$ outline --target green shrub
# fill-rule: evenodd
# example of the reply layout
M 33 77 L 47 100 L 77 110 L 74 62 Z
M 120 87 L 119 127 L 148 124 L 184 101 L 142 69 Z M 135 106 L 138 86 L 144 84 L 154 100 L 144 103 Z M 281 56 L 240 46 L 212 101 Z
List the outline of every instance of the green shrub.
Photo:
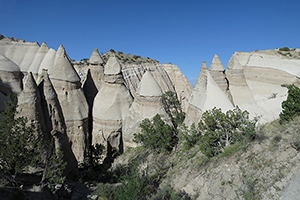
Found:
M 287 47 L 282 47 L 284 48 L 279 48 L 280 51 L 289 51 L 291 50 Z
M 171 126 L 165 123 L 161 118 L 159 114 L 155 115 L 153 119 L 154 120 L 144 119 L 140 125 L 141 131 L 141 133 L 136 134 L 135 132 L 133 141 L 137 143 L 142 143 L 146 148 L 150 148 L 152 150 L 157 153 L 166 152 L 171 152 L 174 146 L 177 144 L 178 140 L 177 131 Z
M 185 118 L 185 114 L 182 110 L 181 106 L 181 102 L 179 101 L 177 96 L 175 92 L 169 91 L 168 91 L 162 95 L 162 101 L 164 109 L 170 118 L 172 122 L 174 128 L 177 129 L 178 125 L 181 125 L 183 122 Z
M 1 33 L 0 35 L 0 39 L 1 41 L 4 37 Z
M 296 116 L 299 115 L 300 111 L 300 89 L 296 86 L 293 84 L 291 85 L 286 86 L 288 89 L 288 95 L 287 100 L 283 101 L 282 104 L 282 109 L 283 109 L 279 116 L 280 116 L 280 123 L 282 123 L 290 121 Z
M 232 110 L 227 111 L 226 114 L 222 113 L 221 109 L 214 108 L 210 110 L 203 113 L 201 120 L 198 125 L 198 130 L 201 132 L 197 135 L 200 135 L 200 139 L 199 143 L 201 152 L 207 156 L 212 157 L 224 151 L 225 147 L 240 141 L 247 140 L 253 140 L 255 137 L 255 125 L 258 119 L 250 120 L 249 118 L 249 114 L 247 111 L 243 111 L 237 107 Z
M 1 112 L 0 129 L 0 163 L 1 175 L 5 178 L 12 184 L 16 187 L 18 184 L 15 178 L 18 174 L 22 173 L 23 169 L 31 164 L 36 164 L 36 162 L 39 158 L 41 151 L 40 140 L 41 142 L 41 137 L 39 134 L 35 134 L 35 127 L 32 125 L 27 125 L 28 120 L 24 117 L 16 117 L 17 111 L 17 96 L 8 96 L 8 100 L 5 104 L 6 108 Z

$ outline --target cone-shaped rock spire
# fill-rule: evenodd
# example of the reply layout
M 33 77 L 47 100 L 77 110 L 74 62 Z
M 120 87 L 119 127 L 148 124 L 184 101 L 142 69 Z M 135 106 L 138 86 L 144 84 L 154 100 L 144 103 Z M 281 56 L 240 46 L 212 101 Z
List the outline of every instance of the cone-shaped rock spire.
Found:
M 32 73 L 37 74 L 39 70 L 39 68 L 46 54 L 48 53 L 49 49 L 49 48 L 45 42 L 43 42 L 41 46 L 35 56 L 34 59 L 31 64 L 28 70 L 28 72 L 34 72 Z
M 221 108 L 224 112 L 233 108 L 233 105 L 225 94 L 219 87 L 212 77 L 207 67 L 205 62 L 203 62 L 199 76 L 196 83 L 189 100 L 190 106 L 191 108 L 188 109 L 187 116 L 185 122 L 188 126 L 194 123 L 198 123 L 203 112 L 211 109 L 215 107 Z
M 217 55 L 215 54 L 211 63 L 209 70 L 212 71 L 225 71 L 225 69 L 221 61 Z
M 89 60 L 89 63 L 92 64 L 103 64 L 104 62 L 102 58 L 99 53 L 99 52 L 97 48 L 95 48 Z
M 137 93 L 142 96 L 162 96 L 162 91 L 160 87 L 149 71 L 145 71 L 147 72 L 144 74 L 139 86 L 137 90 Z
M 35 126 L 37 133 L 40 129 L 41 130 L 46 133 L 46 128 L 44 116 L 42 111 L 41 100 L 40 94 L 35 81 L 31 72 L 26 76 L 26 82 L 25 82 L 23 91 L 20 94 L 18 98 L 18 115 L 26 117 L 28 119 L 28 123 L 32 124 Z M 49 137 L 46 138 L 49 139 Z
M 114 56 L 113 56 L 109 58 L 104 68 L 104 74 L 107 75 L 113 75 L 120 74 L 121 72 L 121 67 L 116 57 Z
M 61 46 L 60 46 L 58 51 L 57 51 L 54 65 L 52 71 L 50 75 L 50 78 L 53 79 L 71 82 L 80 82 L 80 78 L 76 72 L 69 59 L 63 47 Z

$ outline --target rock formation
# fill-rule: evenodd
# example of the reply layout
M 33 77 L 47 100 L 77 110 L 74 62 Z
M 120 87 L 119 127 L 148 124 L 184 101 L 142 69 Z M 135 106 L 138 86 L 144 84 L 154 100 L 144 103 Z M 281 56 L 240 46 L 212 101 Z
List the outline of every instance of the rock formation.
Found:
M 225 73 L 225 69 L 222 63 L 217 55 L 215 54 L 212 61 L 210 66 L 209 69 L 211 75 L 220 88 L 227 96 L 231 102 L 233 104 L 234 104 L 233 101 L 232 96 L 229 89 L 229 82 L 227 78 L 226 77 Z
M 192 92 L 193 88 L 189 81 L 176 65 L 170 64 L 163 64 L 162 67 L 164 68 L 171 80 L 171 81 L 175 88 L 175 90 L 177 94 L 178 99 L 180 100 L 183 111 L 183 112 L 187 112 L 188 106 L 188 100 Z
M 97 144 L 112 145 L 118 150 L 122 152 L 123 151 L 121 135 L 121 130 L 123 121 L 127 115 L 133 100 L 128 89 L 125 86 L 123 77 L 121 73 L 121 67 L 119 63 L 115 57 L 110 57 L 104 68 L 104 81 L 101 87 L 94 100 L 93 111 L 93 122 L 92 143 L 93 145 Z M 117 139 L 119 141 L 113 141 L 108 142 L 108 140 L 113 138 Z
M 42 108 L 43 110 L 47 133 L 51 135 L 54 139 L 54 145 L 57 150 L 61 150 L 64 155 L 64 159 L 67 163 L 67 166 L 64 172 L 68 177 L 72 177 L 76 176 L 78 164 L 74 154 L 72 151 L 71 146 L 69 142 L 69 139 L 66 133 L 66 126 L 61 107 L 58 100 L 57 95 L 50 80 L 46 70 L 42 75 L 41 81 L 38 86 L 41 93 L 42 101 Z
M 245 78 L 244 71 L 243 67 L 241 65 L 234 55 L 232 56 L 227 66 L 226 76 L 229 82 L 229 89 L 233 98 L 233 101 L 235 105 L 239 105 L 250 102 L 254 101 L 254 98 Z
M 67 130 L 67 134 L 69 138 L 72 149 L 79 163 L 83 162 L 88 146 L 87 147 L 88 135 L 88 105 L 81 86 L 80 79 L 69 60 L 63 48 L 62 50 L 57 52 L 56 61 L 51 72 L 50 76 L 53 86 L 56 91 L 59 102 L 61 106 L 66 125 Z
M 189 106 L 188 110 L 186 114 L 185 125 L 189 126 L 193 123 L 197 124 L 200 120 L 202 114 L 207 110 L 209 110 L 215 107 L 221 108 L 224 113 L 228 110 L 233 109 L 233 105 L 232 104 L 224 92 L 220 88 L 211 75 L 207 67 L 205 62 L 203 62 L 200 73 L 194 88 L 191 95 L 189 99 Z
M 35 81 L 31 72 L 28 74 L 25 82 L 23 91 L 20 94 L 18 98 L 17 116 L 23 116 L 27 118 L 29 124 L 33 124 L 36 128 L 36 132 L 43 131 L 41 132 L 46 133 L 46 126 L 43 112 L 42 110 L 40 93 L 37 87 L 37 85 Z M 49 139 L 49 136 L 43 135 L 46 136 L 45 138 Z
M 163 119 L 168 122 L 169 119 L 167 114 L 164 110 L 161 99 L 163 93 L 159 85 L 149 71 L 146 71 L 137 89 L 135 97 L 131 107 L 130 108 L 129 113 L 126 118 L 122 130 L 123 134 L 124 148 L 137 146 L 137 144 L 132 141 L 134 133 L 139 133 L 140 129 L 139 125 L 145 118 L 149 118 L 149 119 L 153 118 L 156 114 L 160 114 Z

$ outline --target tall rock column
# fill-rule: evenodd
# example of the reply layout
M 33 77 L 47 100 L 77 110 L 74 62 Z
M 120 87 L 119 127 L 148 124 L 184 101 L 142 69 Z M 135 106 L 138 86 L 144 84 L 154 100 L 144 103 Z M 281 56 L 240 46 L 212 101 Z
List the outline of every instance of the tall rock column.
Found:
M 138 145 L 132 141 L 134 133 L 138 133 L 141 131 L 139 126 L 142 121 L 146 118 L 152 119 L 158 113 L 162 118 L 162 119 L 168 123 L 172 123 L 169 118 L 163 107 L 162 100 L 161 100 L 163 93 L 161 88 L 152 75 L 149 71 L 146 71 L 137 89 L 134 101 L 130 108 L 129 113 L 124 122 L 122 130 L 123 134 L 124 148 L 134 147 Z
M 46 128 L 44 116 L 42 111 L 41 100 L 40 94 L 35 81 L 31 72 L 27 75 L 23 90 L 20 94 L 18 98 L 18 106 L 17 110 L 18 112 L 18 116 L 23 116 L 27 118 L 28 119 L 28 123 L 33 124 L 35 127 L 36 132 L 41 131 L 45 133 L 46 132 Z M 44 139 L 49 139 L 49 138 L 48 134 Z
M 123 121 L 128 114 L 129 108 L 131 106 L 133 99 L 128 90 L 125 86 L 123 77 L 121 73 L 121 67 L 119 63 L 115 57 L 110 57 L 104 68 L 104 81 L 99 91 L 96 96 L 94 101 L 93 112 L 93 125 L 92 140 L 92 144 L 103 144 L 109 148 L 115 148 L 121 152 L 123 151 L 122 134 L 121 130 Z
M 62 111 L 65 121 L 67 133 L 71 146 L 73 152 L 75 156 L 79 163 L 83 162 L 88 149 L 88 105 L 81 86 L 80 79 L 78 75 L 72 65 L 64 49 L 62 49 L 57 51 L 56 60 L 50 75 L 51 80 L 57 95 Z
M 72 151 L 71 148 L 68 137 L 66 133 L 66 126 L 61 107 L 57 98 L 57 95 L 49 78 L 46 69 L 42 74 L 41 78 L 41 82 L 39 83 L 38 87 L 40 91 L 42 102 L 42 109 L 44 114 L 44 118 L 46 123 L 46 127 L 47 133 L 51 135 L 54 140 L 54 145 L 57 151 L 59 149 L 64 153 L 64 161 L 68 162 L 64 174 L 68 177 L 75 177 L 77 174 L 78 165 L 75 156 Z
M 217 55 L 215 54 L 212 61 L 210 66 L 209 69 L 211 75 L 220 88 L 227 96 L 231 102 L 233 104 L 234 104 L 233 101 L 232 96 L 229 89 L 229 82 L 227 78 L 226 77 L 225 73 L 225 69 L 222 63 Z
M 233 105 L 225 94 L 220 88 L 212 77 L 207 67 L 205 62 L 203 62 L 200 73 L 194 88 L 191 95 L 189 99 L 189 106 L 188 110 L 186 114 L 185 123 L 188 127 L 194 123 L 197 124 L 200 120 L 203 113 L 207 110 L 213 109 L 214 107 L 221 108 L 224 113 L 228 110 L 233 109 Z
M 226 76 L 229 82 L 229 89 L 230 91 L 235 105 L 240 105 L 246 103 L 251 102 L 255 100 L 245 78 L 244 71 L 244 69 L 236 58 L 234 54 L 228 63 L 227 67 Z

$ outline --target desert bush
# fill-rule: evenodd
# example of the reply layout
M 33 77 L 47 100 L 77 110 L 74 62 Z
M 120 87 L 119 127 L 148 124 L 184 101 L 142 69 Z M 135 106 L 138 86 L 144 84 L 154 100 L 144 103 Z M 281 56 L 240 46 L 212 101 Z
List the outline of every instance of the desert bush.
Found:
M 178 99 L 178 98 L 175 92 L 169 91 L 168 91 L 162 95 L 162 101 L 164 109 L 170 118 L 172 122 L 174 128 L 177 129 L 178 125 L 181 125 L 183 122 L 185 118 L 185 114 L 182 110 L 181 103 Z
M 168 115 L 171 120 L 172 125 L 167 124 L 162 120 L 160 114 L 155 115 L 152 120 L 148 119 L 144 119 L 140 125 L 141 133 L 134 133 L 134 142 L 141 143 L 146 147 L 152 149 L 157 153 L 166 152 L 171 152 L 177 144 L 179 139 L 178 136 L 179 131 L 177 130 L 178 126 L 182 124 L 186 114 L 182 111 L 181 104 L 177 97 L 176 93 L 171 91 L 167 91 L 169 92 L 164 93 L 162 97 L 162 101 L 164 109 Z
M 300 89 L 296 86 L 294 84 L 286 86 L 288 89 L 288 95 L 287 100 L 283 101 L 282 104 L 282 109 L 283 109 L 279 116 L 280 116 L 280 123 L 282 123 L 290 121 L 296 116 L 299 115 L 300 111 Z
M 197 144 L 199 145 L 202 153 L 209 157 L 212 157 L 224 151 L 227 146 L 234 144 L 241 141 L 248 140 L 252 140 L 256 137 L 255 126 L 258 120 L 259 119 L 249 120 L 249 114 L 247 111 L 243 111 L 238 107 L 236 107 L 232 110 L 230 110 L 225 113 L 215 107 L 211 110 L 204 112 L 198 126 L 192 125 L 190 130 L 187 131 L 183 128 L 180 135 L 183 140 L 183 143 L 186 148 L 190 148 Z
M 142 143 L 145 147 L 150 149 L 157 153 L 167 152 L 171 152 L 174 146 L 177 144 L 178 140 L 177 132 L 172 126 L 165 123 L 161 118 L 159 114 L 156 114 L 152 120 L 148 119 L 144 119 L 140 125 L 141 131 L 141 133 L 136 134 L 135 132 L 133 141 L 137 143 Z
M 290 48 L 286 47 L 282 47 L 284 48 L 279 48 L 280 51 L 290 51 Z
M 27 125 L 28 120 L 24 117 L 16 117 L 17 111 L 17 96 L 8 96 L 8 100 L 5 104 L 6 108 L 1 112 L 0 129 L 0 167 L 1 171 L 0 175 L 8 180 L 12 185 L 17 186 L 18 184 L 15 179 L 18 174 L 22 173 L 25 167 L 36 164 L 41 152 L 41 147 L 40 145 L 41 137 L 39 134 L 35 134 L 35 127 L 32 125 Z

